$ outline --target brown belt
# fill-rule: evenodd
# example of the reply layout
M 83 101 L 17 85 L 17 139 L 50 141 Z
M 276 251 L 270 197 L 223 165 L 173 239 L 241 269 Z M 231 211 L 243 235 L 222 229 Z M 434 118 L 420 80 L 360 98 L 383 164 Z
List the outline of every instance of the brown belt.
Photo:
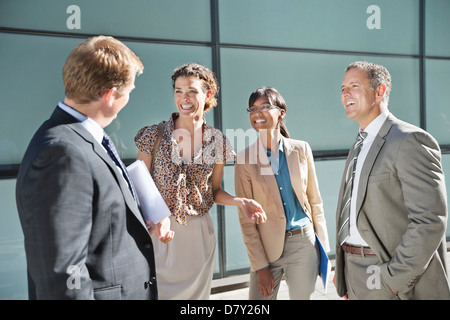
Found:
M 352 246 L 352 245 L 343 244 L 341 247 L 343 251 L 347 253 L 360 255 L 363 256 L 371 256 L 376 255 L 374 251 L 369 247 Z
M 313 224 L 311 223 L 309 223 L 309 224 L 301 228 L 293 230 L 287 230 L 285 234 L 285 238 L 289 238 L 293 236 L 293 235 L 300 234 L 298 233 L 304 234 L 312 228 Z

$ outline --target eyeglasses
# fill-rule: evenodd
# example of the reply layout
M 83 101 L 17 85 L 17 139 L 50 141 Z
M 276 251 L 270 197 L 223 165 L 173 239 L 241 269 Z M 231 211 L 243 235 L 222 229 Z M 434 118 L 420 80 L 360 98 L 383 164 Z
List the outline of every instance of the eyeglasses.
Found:
M 268 104 L 264 104 L 259 107 L 255 106 L 250 106 L 252 107 L 247 108 L 247 112 L 252 113 L 257 112 L 259 109 L 261 112 L 268 111 L 275 108 L 279 108 L 280 107 Z

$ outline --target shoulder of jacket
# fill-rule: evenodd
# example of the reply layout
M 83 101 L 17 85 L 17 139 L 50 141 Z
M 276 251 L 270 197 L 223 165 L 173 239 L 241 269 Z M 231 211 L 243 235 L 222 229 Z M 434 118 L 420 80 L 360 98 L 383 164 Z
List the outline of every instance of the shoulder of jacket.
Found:
M 289 146 L 289 147 L 297 149 L 302 149 L 300 150 L 305 151 L 307 150 L 309 146 L 308 142 L 302 140 L 298 140 L 289 138 L 284 138 L 284 141 L 285 145 Z

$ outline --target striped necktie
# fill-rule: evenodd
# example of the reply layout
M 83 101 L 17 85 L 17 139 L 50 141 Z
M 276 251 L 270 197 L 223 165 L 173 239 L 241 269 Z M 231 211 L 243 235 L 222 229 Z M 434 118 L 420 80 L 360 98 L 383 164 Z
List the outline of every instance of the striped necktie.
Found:
M 367 132 L 358 132 L 358 134 L 355 145 L 353 149 L 353 156 L 351 161 L 348 167 L 346 177 L 346 181 L 343 198 L 343 203 L 344 205 L 340 215 L 340 219 L 341 223 L 338 233 L 338 238 L 340 246 L 348 239 L 350 226 L 349 225 L 350 207 L 352 191 L 357 159 L 361 149 L 364 140 L 367 136 Z
M 121 160 L 118 154 L 113 142 L 110 138 L 105 132 L 103 137 L 102 144 L 105 148 L 106 149 L 108 154 L 112 159 L 117 166 L 121 169 L 123 177 L 124 177 L 126 181 L 134 199 L 137 203 L 137 199 L 135 191 L 130 178 L 128 174 L 127 170 L 125 166 Z

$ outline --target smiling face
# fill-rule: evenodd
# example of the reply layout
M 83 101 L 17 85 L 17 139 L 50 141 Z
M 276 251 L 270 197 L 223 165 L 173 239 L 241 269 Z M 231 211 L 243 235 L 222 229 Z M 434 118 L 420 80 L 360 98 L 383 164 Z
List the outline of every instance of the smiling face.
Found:
M 260 132 L 260 130 L 269 130 L 279 128 L 278 124 L 281 118 L 284 114 L 284 110 L 277 108 L 271 108 L 262 112 L 260 108 L 263 106 L 270 106 L 271 104 L 268 98 L 263 96 L 256 100 L 250 108 L 256 107 L 256 111 L 250 113 L 250 121 L 252 126 L 256 131 Z
M 341 92 L 341 101 L 346 111 L 347 117 L 358 122 L 362 130 L 364 130 L 366 126 L 372 122 L 381 112 L 380 103 L 381 99 L 377 98 L 380 87 L 373 89 L 370 88 L 370 83 L 366 71 L 356 68 L 352 68 L 346 72 L 342 83 Z
M 174 89 L 174 100 L 180 115 L 180 117 L 193 117 L 196 119 L 201 119 L 203 116 L 205 104 L 209 97 L 210 93 L 203 91 L 203 81 L 195 77 L 188 77 L 180 76 L 175 80 Z

